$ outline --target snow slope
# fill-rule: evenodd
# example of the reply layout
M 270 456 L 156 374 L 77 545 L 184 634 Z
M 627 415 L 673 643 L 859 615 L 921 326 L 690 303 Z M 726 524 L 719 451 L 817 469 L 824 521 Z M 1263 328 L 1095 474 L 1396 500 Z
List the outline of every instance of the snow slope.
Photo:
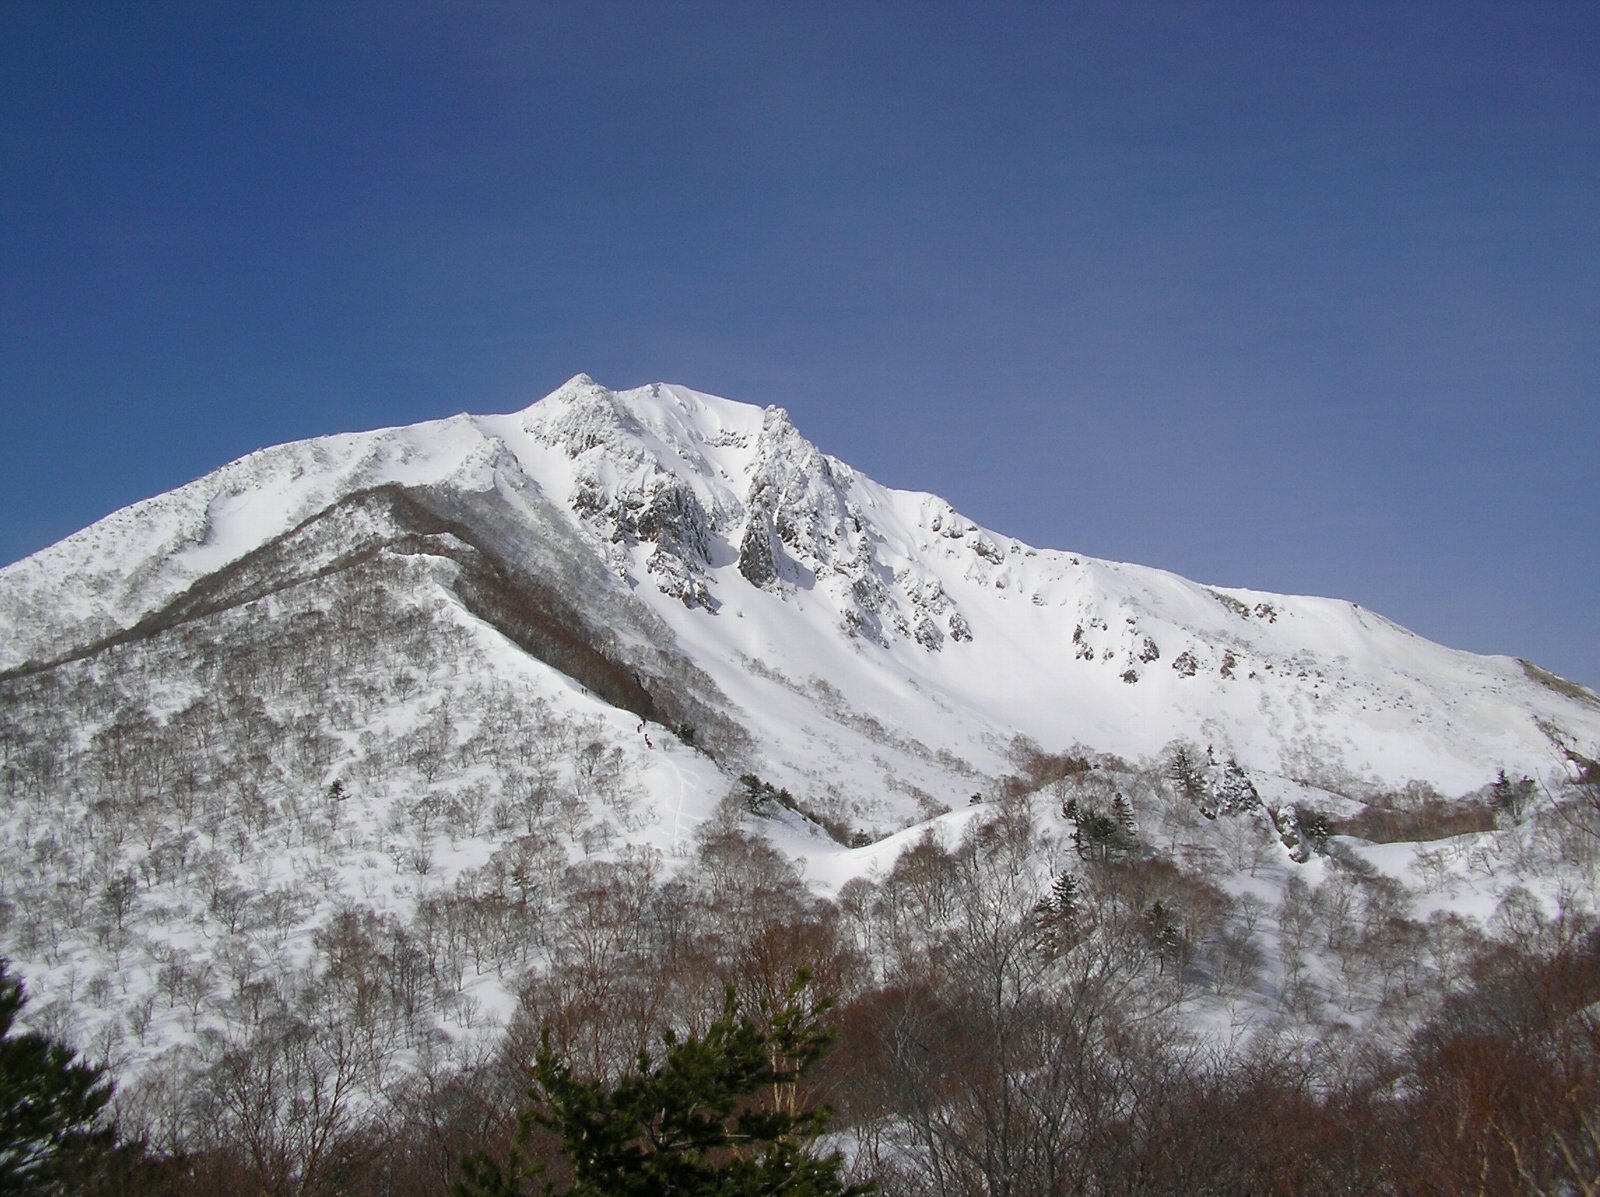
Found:
M 1354 793 L 1420 778 L 1454 794 L 1485 785 L 1500 767 L 1538 777 L 1564 766 L 1564 749 L 1589 753 L 1600 740 L 1600 698 L 1518 661 L 1451 651 L 1346 602 L 1204 586 L 1159 570 L 1032 547 L 966 520 L 934 495 L 885 489 L 806 442 L 786 415 L 664 384 L 614 394 L 582 375 L 524 411 L 296 442 L 256 452 L 174 491 L 126 508 L 0 573 L 0 670 L 46 663 L 136 627 L 205 582 L 352 495 L 383 485 L 457 496 L 496 513 L 496 530 L 472 526 L 511 561 L 562 522 L 577 552 L 590 553 L 599 584 L 648 607 L 682 653 L 714 680 L 728 714 L 749 731 L 753 747 L 743 764 L 811 794 L 852 820 L 885 831 L 916 810 L 961 804 L 977 779 L 1006 772 L 1025 739 L 1051 752 L 1080 746 L 1137 759 L 1185 738 L 1255 769 Z

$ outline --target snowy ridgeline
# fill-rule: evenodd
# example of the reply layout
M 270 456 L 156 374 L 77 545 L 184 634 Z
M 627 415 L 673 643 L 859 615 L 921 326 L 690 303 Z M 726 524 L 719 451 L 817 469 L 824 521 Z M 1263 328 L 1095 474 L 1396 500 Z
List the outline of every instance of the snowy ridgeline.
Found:
M 752 736 L 763 773 L 786 785 L 793 763 L 835 762 L 830 788 L 865 790 L 864 779 L 898 776 L 941 801 L 951 759 L 994 775 L 1014 734 L 1051 747 L 1079 743 L 1132 758 L 1153 756 L 1178 737 L 1210 745 L 1251 767 L 1350 793 L 1426 781 L 1453 795 L 1487 784 L 1500 769 L 1541 778 L 1600 743 L 1600 698 L 1522 662 L 1462 653 L 1429 643 L 1350 603 L 1199 585 L 1163 571 L 1031 547 L 967 521 L 934 495 L 885 489 L 806 442 L 786 415 L 662 384 L 615 394 L 581 376 L 525 411 L 304 441 L 257 452 L 171 493 L 134 505 L 0 573 L 0 668 L 48 663 L 272 591 L 409 538 L 436 555 L 473 560 L 512 592 L 553 575 L 571 604 L 622 613 L 628 636 L 675 650 L 714 681 L 721 713 Z M 872 715 L 897 740 L 945 756 L 934 768 L 875 768 L 876 745 L 817 723 L 794 689 L 832 692 L 845 707 Z M 881 816 L 898 823 L 908 805 Z

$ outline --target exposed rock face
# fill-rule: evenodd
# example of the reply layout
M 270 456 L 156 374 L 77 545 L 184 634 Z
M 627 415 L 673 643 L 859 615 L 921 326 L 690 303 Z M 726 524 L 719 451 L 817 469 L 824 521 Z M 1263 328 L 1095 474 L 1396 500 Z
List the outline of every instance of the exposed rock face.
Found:
M 739 573 L 752 584 L 763 589 L 771 589 L 780 580 L 772 547 L 773 533 L 764 514 L 754 513 L 747 521 L 744 534 L 741 539 L 738 560 Z
M 690 419 L 676 419 L 671 396 L 658 386 L 646 392 L 653 403 L 636 411 L 614 394 L 580 378 L 527 417 L 528 431 L 574 463 L 569 504 L 603 545 L 619 578 L 636 566 L 631 550 L 644 545 L 643 569 L 662 592 L 690 607 L 716 611 L 720 605 L 712 567 L 731 559 L 746 582 L 772 593 L 811 591 L 835 607 L 841 631 L 880 644 L 905 639 L 937 652 L 947 640 L 970 640 L 971 630 L 937 580 L 905 561 L 894 569 L 881 558 L 868 520 L 851 494 L 856 474 L 803 438 L 783 409 L 765 408 L 757 425 L 745 414 L 743 427 L 707 429 Z M 973 529 L 971 551 L 991 563 L 1003 559 L 994 541 Z

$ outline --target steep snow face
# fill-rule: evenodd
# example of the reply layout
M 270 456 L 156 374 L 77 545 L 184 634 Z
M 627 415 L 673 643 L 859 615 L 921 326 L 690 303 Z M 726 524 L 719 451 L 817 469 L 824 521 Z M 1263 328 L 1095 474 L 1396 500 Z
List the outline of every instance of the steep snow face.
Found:
M 691 606 L 715 606 L 707 587 L 720 531 L 739 514 L 740 504 L 709 456 L 713 439 L 722 450 L 743 438 L 706 434 L 720 422 L 707 418 L 705 430 L 691 417 L 683 397 L 656 386 L 632 404 L 581 376 L 524 414 L 519 428 L 536 445 L 557 455 L 560 461 L 543 465 L 541 475 L 559 478 L 566 503 L 599 542 L 617 576 L 625 579 L 640 566 L 665 594 Z
M 804 792 L 823 792 L 871 826 L 899 822 L 912 807 L 959 803 L 975 777 L 1004 771 L 1019 734 L 1054 752 L 1076 745 L 1138 757 L 1185 738 L 1261 771 L 1349 790 L 1422 778 L 1456 793 L 1488 783 L 1500 766 L 1539 776 L 1600 743 L 1600 698 L 1507 658 L 1480 657 L 1439 647 L 1348 603 L 1203 586 L 1162 571 L 1034 548 L 974 525 L 933 495 L 885 489 L 814 447 L 786 415 L 663 384 L 614 393 L 581 375 L 525 411 L 298 442 L 253 454 L 166 495 L 132 506 L 0 573 L 0 670 L 67 654 L 147 617 L 200 581 L 356 491 L 385 484 L 500 496 L 556 513 L 598 557 L 619 593 L 633 592 L 729 697 L 729 715 L 750 730 L 763 775 Z
M 723 590 L 738 592 L 741 582 L 721 574 L 732 564 L 742 582 L 777 595 L 811 592 L 834 614 L 840 631 L 882 644 L 911 635 L 928 648 L 939 648 L 948 631 L 961 640 L 967 631 L 931 576 L 914 568 L 892 569 L 878 550 L 881 539 L 860 507 L 856 474 L 804 439 L 781 408 L 761 410 L 674 386 L 657 385 L 616 395 L 582 376 L 524 413 L 520 426 L 536 444 L 564 460 L 528 465 L 542 477 L 556 480 L 572 510 L 601 544 L 620 578 L 641 569 L 664 594 L 691 608 L 717 611 Z
M 1600 732 L 1600 709 L 1591 696 L 1546 685 L 1519 662 L 1452 652 L 1347 603 L 1203 586 L 1161 571 L 1032 548 L 967 521 L 937 497 L 883 489 L 805 441 L 782 410 L 757 410 L 665 385 L 615 395 L 581 379 L 528 413 L 527 426 L 575 463 L 567 499 L 624 578 L 649 578 L 666 602 L 659 608 L 773 748 L 775 773 L 841 791 L 860 786 L 863 759 L 893 762 L 873 771 L 882 786 L 905 782 L 948 802 L 958 781 L 940 773 L 952 756 L 987 772 L 1005 767 L 1003 747 L 1019 732 L 1049 749 L 1078 743 L 1133 755 L 1151 755 L 1176 738 L 1189 738 L 1265 770 L 1347 787 L 1426 779 L 1457 792 L 1484 784 L 1501 765 L 1539 773 L 1560 763 L 1562 746 L 1585 750 Z M 927 766 L 906 767 L 905 747 Z M 818 721 L 819 704 L 839 717 Z

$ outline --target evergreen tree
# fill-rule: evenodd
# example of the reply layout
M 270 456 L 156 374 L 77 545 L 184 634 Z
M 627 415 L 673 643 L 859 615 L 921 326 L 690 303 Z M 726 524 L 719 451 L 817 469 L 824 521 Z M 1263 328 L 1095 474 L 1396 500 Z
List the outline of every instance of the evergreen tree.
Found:
M 112 1146 L 113 1130 L 100 1124 L 100 1117 L 113 1091 L 102 1067 L 79 1063 L 72 1049 L 37 1032 L 13 1033 L 15 1020 L 28 999 L 22 981 L 9 971 L 8 962 L 0 958 L 0 1192 L 15 1197 L 51 1197 L 84 1191 L 97 1163 Z
M 1126 824 L 1113 815 L 1109 815 L 1086 803 L 1079 807 L 1071 839 L 1077 853 L 1086 860 L 1107 861 L 1138 850 L 1138 839 L 1130 833 Z M 1132 819 L 1131 808 L 1127 812 L 1129 823 Z
M 1079 940 L 1081 932 L 1077 924 L 1081 905 L 1081 887 L 1079 879 L 1069 871 L 1063 871 L 1053 880 L 1049 896 L 1037 903 L 1034 909 L 1034 917 L 1038 932 L 1037 948 L 1045 957 L 1053 959 L 1071 949 Z
M 1052 883 L 1050 902 L 1054 913 L 1068 919 L 1075 917 L 1079 910 L 1081 885 L 1079 879 L 1069 871 L 1062 871 Z
M 1495 809 L 1513 821 L 1519 820 L 1532 798 L 1537 784 L 1530 778 L 1523 778 L 1513 783 L 1502 768 L 1491 788 L 1491 801 Z
M 570 1186 L 559 1190 L 548 1181 L 541 1191 L 577 1197 L 645 1197 L 658 1194 L 729 1197 L 854 1197 L 874 1191 L 874 1184 L 848 1184 L 841 1178 L 842 1158 L 812 1154 L 810 1145 L 825 1129 L 829 1112 L 823 1107 L 800 1108 L 794 1085 L 826 1052 L 834 1034 L 821 1023 L 830 1003 L 802 1001 L 803 974 L 790 989 L 788 1005 L 759 1022 L 740 1012 L 730 988 L 721 1013 L 701 1036 L 664 1035 L 660 1060 L 641 1052 L 635 1071 L 615 1082 L 579 1077 L 553 1047 L 547 1029 L 533 1067 L 532 1105 L 520 1115 L 517 1139 L 505 1164 L 479 1156 L 463 1161 L 464 1179 L 453 1188 L 457 1197 L 522 1197 L 543 1168 L 525 1164 L 520 1153 L 534 1127 L 556 1132 L 573 1173 Z
M 1130 842 L 1137 839 L 1137 824 L 1130 803 L 1124 795 L 1119 792 L 1114 795 L 1112 809 L 1112 816 Z
M 1144 913 L 1145 932 L 1150 945 L 1160 960 L 1162 972 L 1166 972 L 1168 963 L 1173 963 L 1175 967 L 1181 967 L 1185 946 L 1182 928 L 1162 902 L 1158 899 Z
M 1202 767 L 1187 746 L 1179 745 L 1173 752 L 1169 775 L 1174 782 L 1179 793 L 1193 801 L 1200 802 L 1206 795 L 1206 790 Z

